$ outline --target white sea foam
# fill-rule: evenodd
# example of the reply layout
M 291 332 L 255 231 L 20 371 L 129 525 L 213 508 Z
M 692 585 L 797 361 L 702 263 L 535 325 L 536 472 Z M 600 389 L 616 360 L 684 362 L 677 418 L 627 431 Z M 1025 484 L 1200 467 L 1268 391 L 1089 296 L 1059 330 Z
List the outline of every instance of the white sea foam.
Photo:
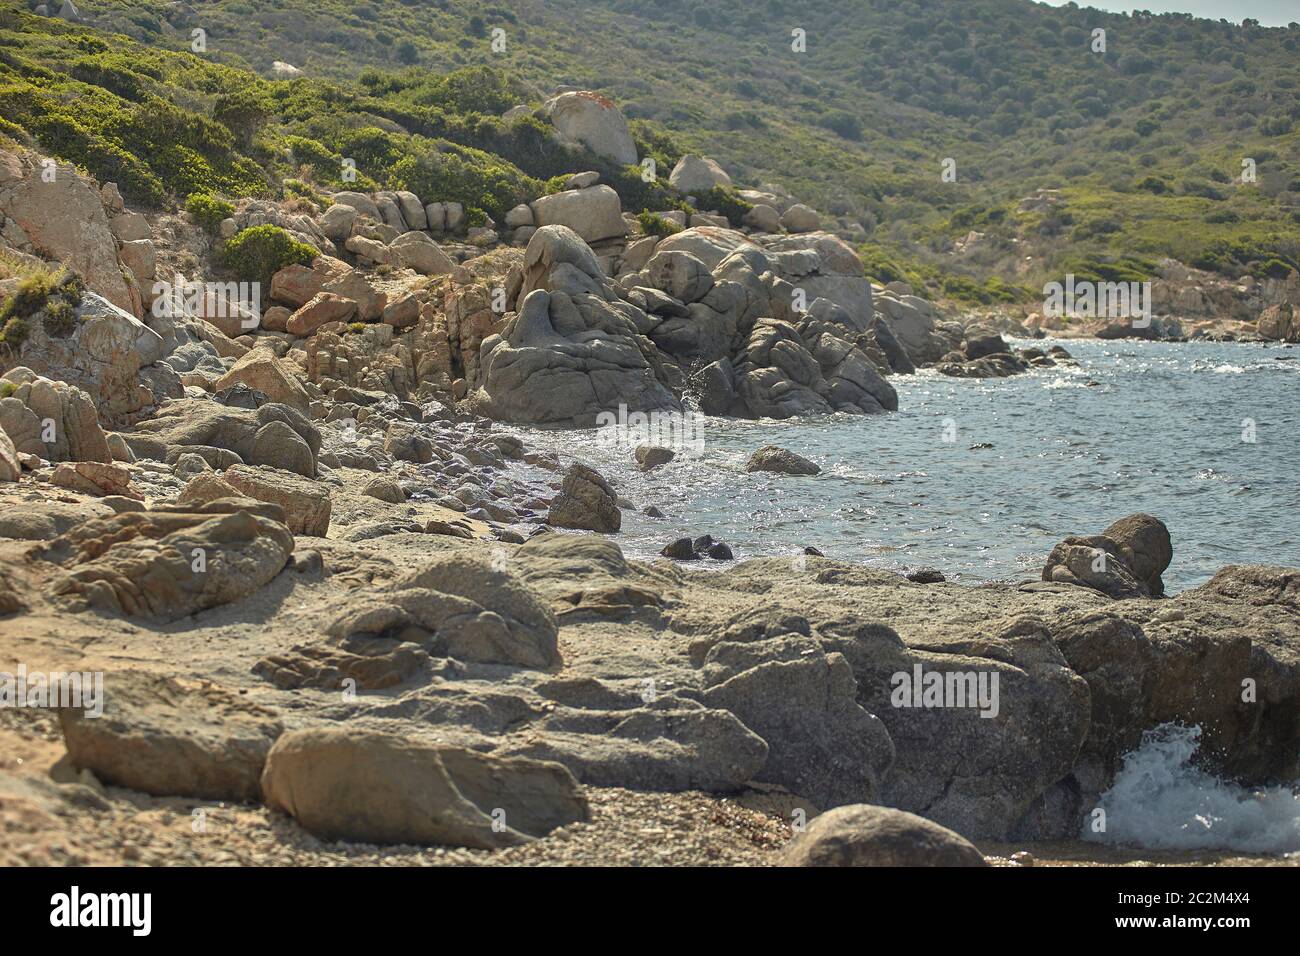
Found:
M 1290 787 L 1244 788 L 1225 782 L 1192 765 L 1191 761 L 1200 743 L 1201 727 L 1166 724 L 1146 733 L 1138 749 L 1127 755 L 1112 787 L 1102 796 L 1101 805 L 1106 813 L 1106 830 L 1102 833 L 1092 833 L 1091 819 L 1085 822 L 1083 838 L 1095 842 L 1159 849 L 1216 849 L 1255 853 L 1283 854 L 1300 851 L 1300 797 Z

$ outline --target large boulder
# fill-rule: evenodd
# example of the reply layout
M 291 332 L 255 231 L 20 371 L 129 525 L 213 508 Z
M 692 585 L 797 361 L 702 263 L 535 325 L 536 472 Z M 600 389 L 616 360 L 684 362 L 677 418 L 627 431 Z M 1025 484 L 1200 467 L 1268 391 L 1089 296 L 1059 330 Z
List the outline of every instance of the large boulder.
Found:
M 271 402 L 289 406 L 306 415 L 310 412 L 311 400 L 290 364 L 276 357 L 270 349 L 254 348 L 240 358 L 230 370 L 213 384 L 213 391 L 221 391 L 241 383 L 267 396 Z
M 540 197 L 531 204 L 536 224 L 540 226 L 556 225 L 570 228 L 588 243 L 624 235 L 628 229 L 622 217 L 621 204 L 617 193 L 607 185 L 597 185 L 579 190 L 568 190 Z
M 305 828 L 319 837 L 384 844 L 439 844 L 485 848 L 517 845 L 544 836 L 556 828 L 589 819 L 588 805 L 574 776 L 559 763 L 486 754 L 459 746 L 338 727 L 298 730 L 283 735 L 271 750 L 261 782 L 265 803 L 291 815 Z
M 114 459 L 105 433 L 99 423 L 95 403 L 85 392 L 73 385 L 39 376 L 26 367 L 11 368 L 0 380 L 0 386 L 7 384 L 9 394 L 0 400 L 0 429 L 6 432 L 19 452 L 36 455 L 51 461 L 87 461 L 112 463 Z
M 125 513 L 89 520 L 32 552 L 34 556 L 58 565 L 63 570 L 49 585 L 51 595 L 64 602 L 166 623 L 206 609 L 242 600 L 273 579 L 285 566 L 294 547 L 293 536 L 280 521 L 281 511 L 243 499 L 223 499 L 198 507 L 182 505 L 172 509 Z
M 331 496 L 326 486 L 297 474 L 269 466 L 258 466 L 239 464 L 226 470 L 222 478 L 241 494 L 249 498 L 275 505 L 283 510 L 285 524 L 291 533 L 324 538 L 329 528 L 332 506 Z
M 958 834 L 915 814 L 879 806 L 858 804 L 835 808 L 816 817 L 782 851 L 780 862 L 786 866 L 811 867 L 978 867 L 987 865 L 976 846 Z
M 547 521 L 552 526 L 610 533 L 617 532 L 622 525 L 617 495 L 607 481 L 596 470 L 576 462 L 571 465 L 564 478 L 561 489 L 552 501 Z
M 150 383 L 162 393 L 157 395 L 142 379 L 141 371 L 164 357 L 163 338 L 131 313 L 95 293 L 82 294 L 70 335 L 51 334 L 42 321 L 29 321 L 29 333 L 19 352 L 19 362 L 40 375 L 67 383 L 84 391 L 94 402 L 103 421 L 110 425 L 123 421 L 163 399 L 178 397 L 181 393 L 180 381 L 175 375 L 151 378 Z
M 681 194 L 704 193 L 715 187 L 732 185 L 730 176 L 711 158 L 694 154 L 687 154 L 682 156 L 670 173 L 669 184 Z
M 550 120 L 563 140 L 584 146 L 596 155 L 620 165 L 631 165 L 638 161 L 637 151 L 624 116 L 613 102 L 600 94 L 588 91 L 565 92 L 547 101 L 543 107 L 543 112 Z
M 820 466 L 786 449 L 773 445 L 769 445 L 756 450 L 747 462 L 745 468 L 746 472 L 763 471 L 794 475 L 815 475 L 821 472 Z
M 257 436 L 268 423 L 278 421 L 288 425 L 306 445 L 312 456 L 312 468 L 303 477 L 315 475 L 314 465 L 321 446 L 321 433 L 302 413 L 292 407 L 275 403 L 264 404 L 255 409 L 227 406 L 211 400 L 187 398 L 166 403 L 152 419 L 139 423 L 132 431 L 122 433 L 123 440 L 135 456 L 174 464 L 183 454 L 194 453 L 204 458 L 211 467 L 222 469 L 259 458 Z
M 5 241 L 23 251 L 38 252 L 46 258 L 63 262 L 83 277 L 88 288 L 132 316 L 140 315 L 139 300 L 124 277 L 121 264 L 99 191 L 70 164 L 58 164 L 33 154 L 6 151 L 0 152 L 0 216 L 10 221 L 5 231 Z
M 1138 513 L 1116 521 L 1100 535 L 1068 537 L 1054 547 L 1048 557 L 1042 572 L 1042 580 L 1086 586 L 1114 598 L 1142 598 L 1163 596 L 1162 574 L 1172 559 L 1172 548 L 1167 527 L 1157 519 L 1149 515 Z
M 554 614 L 522 581 L 480 557 L 457 553 L 434 559 L 386 589 L 353 595 L 333 620 L 325 627 L 326 634 L 341 643 L 367 639 L 402 640 L 417 643 L 432 655 L 464 661 L 539 669 L 552 668 L 560 663 L 557 639 L 558 625 Z
M 240 694 L 205 681 L 188 680 L 117 668 L 104 678 L 103 714 L 88 713 L 86 708 L 62 708 L 59 715 L 69 759 L 75 768 L 91 770 L 102 782 L 160 796 L 181 796 L 213 800 L 256 801 L 260 794 L 260 779 L 268 752 L 283 728 L 273 711 L 253 704 Z

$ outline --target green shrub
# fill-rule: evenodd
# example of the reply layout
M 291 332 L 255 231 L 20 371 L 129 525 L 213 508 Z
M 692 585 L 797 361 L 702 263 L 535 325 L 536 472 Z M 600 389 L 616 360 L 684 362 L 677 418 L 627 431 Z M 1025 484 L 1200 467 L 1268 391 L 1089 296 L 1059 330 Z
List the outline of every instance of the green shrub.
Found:
M 268 290 L 272 275 L 289 264 L 309 265 L 319 254 L 315 248 L 293 238 L 286 230 L 273 225 L 267 224 L 244 229 L 224 244 L 220 254 L 222 264 L 235 273 L 241 281 L 258 281 Z
M 233 215 L 236 207 L 231 203 L 205 193 L 196 193 L 189 196 L 184 207 L 194 222 L 210 234 L 216 235 L 223 220 Z
M 658 236 L 662 237 L 672 235 L 683 230 L 682 227 L 672 221 L 647 210 L 643 210 L 637 217 L 643 231 L 647 236 Z
M 738 228 L 742 226 L 746 215 L 753 209 L 753 205 L 738 196 L 732 187 L 718 186 L 695 196 L 698 210 L 715 210 L 725 217 L 732 226 Z
M 26 321 L 15 317 L 5 321 L 0 329 L 0 347 L 16 353 L 28 335 L 29 331 Z
M 18 385 L 12 382 L 5 381 L 0 383 L 0 399 L 11 397 L 17 391 Z M 0 333 L 0 340 L 3 340 L 3 333 Z

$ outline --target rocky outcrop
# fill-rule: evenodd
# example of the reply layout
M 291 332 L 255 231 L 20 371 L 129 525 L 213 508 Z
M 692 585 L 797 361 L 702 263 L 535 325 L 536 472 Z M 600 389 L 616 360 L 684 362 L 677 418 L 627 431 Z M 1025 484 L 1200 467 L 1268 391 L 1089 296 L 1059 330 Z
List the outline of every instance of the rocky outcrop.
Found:
M 139 291 L 133 289 L 124 276 L 115 241 L 99 191 L 72 166 L 34 155 L 5 150 L 0 151 L 0 233 L 13 247 L 64 263 L 83 277 L 88 288 L 133 317 L 141 314 Z
M 112 463 L 114 459 L 105 434 L 99 423 L 94 402 L 84 391 L 65 382 L 53 380 L 37 375 L 27 367 L 11 368 L 0 380 L 7 397 L 0 398 L 0 429 L 7 433 L 19 453 L 31 454 L 50 461 L 82 461 Z
M 1155 517 L 1140 513 L 1118 520 L 1099 535 L 1066 538 L 1050 552 L 1042 573 L 1042 580 L 1081 585 L 1115 598 L 1158 597 L 1163 595 L 1162 575 L 1172 559 L 1172 547 L 1167 527 Z
M 584 189 L 569 190 L 543 196 L 532 203 L 531 208 L 537 226 L 562 226 L 570 229 L 587 242 L 624 236 L 628 228 L 623 220 L 619 196 L 613 189 L 605 185 L 595 185 Z
M 683 194 L 703 193 L 720 186 L 731 186 L 731 178 L 716 161 L 708 157 L 692 154 L 686 154 L 681 157 L 670 173 L 669 182 L 674 189 Z
M 69 604 L 165 623 L 211 608 L 243 600 L 281 572 L 294 548 L 293 537 L 279 519 L 279 509 L 258 511 L 257 503 L 241 499 L 222 499 L 197 508 L 178 505 L 175 510 L 136 511 L 87 521 L 32 553 L 37 557 L 56 564 L 64 571 L 50 585 L 50 595 Z
M 479 413 L 505 421 L 592 427 L 601 411 L 680 411 L 681 405 L 665 385 L 658 355 L 637 324 L 645 315 L 619 298 L 588 247 L 573 231 L 561 226 L 544 226 L 533 235 L 526 250 L 521 284 L 515 298 L 517 312 L 507 316 L 501 333 L 484 339 L 479 351 L 480 385 L 470 397 L 471 406 Z

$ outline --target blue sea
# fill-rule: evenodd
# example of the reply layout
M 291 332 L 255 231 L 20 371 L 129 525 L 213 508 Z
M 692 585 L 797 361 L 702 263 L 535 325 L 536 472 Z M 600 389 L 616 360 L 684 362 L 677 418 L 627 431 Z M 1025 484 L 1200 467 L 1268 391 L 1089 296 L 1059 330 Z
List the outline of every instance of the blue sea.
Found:
M 558 449 L 588 461 L 639 508 L 655 504 L 667 517 L 657 520 L 627 509 L 618 542 L 629 556 L 651 557 L 673 538 L 709 534 L 730 544 L 737 558 L 794 554 L 809 545 L 836 559 L 899 570 L 934 566 L 953 581 L 1036 579 L 1050 547 L 1067 535 L 1101 532 L 1114 519 L 1141 510 L 1169 525 L 1175 556 L 1164 581 L 1171 593 L 1203 582 L 1225 563 L 1300 563 L 1300 348 L 1270 345 L 1039 340 L 1018 346 L 1063 344 L 1079 362 L 1004 379 L 956 380 L 928 371 L 890 378 L 899 395 L 898 412 L 868 417 L 841 415 L 782 421 L 701 420 L 702 448 L 648 474 L 637 471 L 630 447 L 602 447 L 591 431 L 531 433 L 529 443 Z M 768 443 L 783 446 L 820 464 L 822 474 L 806 477 L 744 472 L 750 452 Z

